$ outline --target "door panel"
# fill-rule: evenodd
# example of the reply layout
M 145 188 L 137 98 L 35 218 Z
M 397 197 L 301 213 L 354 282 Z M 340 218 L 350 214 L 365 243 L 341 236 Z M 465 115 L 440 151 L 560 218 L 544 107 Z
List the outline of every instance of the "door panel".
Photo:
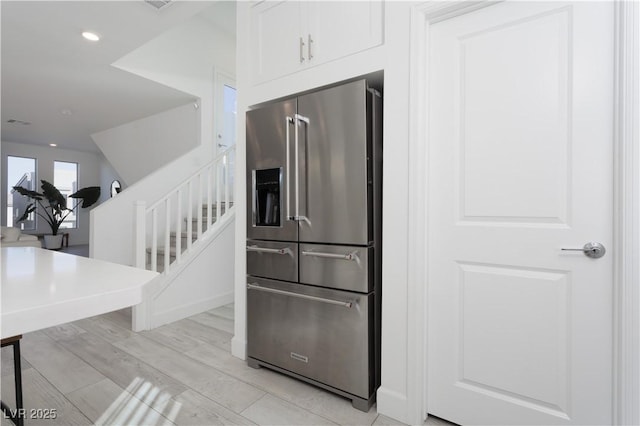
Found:
M 306 137 L 300 141 L 305 146 L 300 151 L 303 156 L 300 174 L 304 180 L 303 185 L 306 189 L 306 199 L 301 199 L 300 214 L 308 219 L 300 222 L 300 241 L 308 242 L 365 245 L 372 240 L 367 224 L 367 215 L 372 214 L 369 208 L 367 167 L 368 156 L 366 92 L 366 84 L 364 80 L 299 97 L 298 101 L 299 113 L 310 120 L 308 124 L 299 121 Z
M 459 161 L 457 165 L 459 184 L 457 189 L 460 219 L 464 221 L 535 223 L 566 223 L 568 210 L 567 182 L 571 165 L 568 156 L 571 146 L 571 138 L 569 100 L 571 81 L 568 74 L 570 69 L 570 9 L 559 9 L 552 13 L 528 17 L 524 22 L 508 23 L 506 28 L 487 28 L 477 33 L 463 35 L 460 41 L 458 112 L 459 116 Z
M 294 99 L 268 105 L 268 106 L 248 111 L 246 119 L 247 167 L 247 185 L 251 187 L 247 192 L 247 237 L 251 239 L 264 239 L 294 241 L 298 238 L 297 222 L 287 220 L 286 214 L 288 210 L 287 200 L 291 200 L 293 196 L 291 177 L 287 168 L 287 155 L 289 155 L 289 164 L 292 164 L 293 141 L 292 126 L 287 119 L 294 117 L 296 110 L 296 100 Z M 291 135 L 289 146 L 291 152 L 287 153 L 287 129 Z
M 462 424 L 610 424 L 612 420 L 611 394 L 612 380 L 612 257 L 608 254 L 599 259 L 590 259 L 581 252 L 564 252 L 560 248 L 578 248 L 593 240 L 611 246 L 612 226 L 612 96 L 613 8 L 611 3 L 543 3 L 505 2 L 431 25 L 430 32 L 429 198 L 428 409 L 431 414 Z
M 247 325 L 247 355 L 251 357 L 277 366 L 363 398 L 369 398 L 373 390 L 373 381 L 369 376 L 373 353 L 369 348 L 372 343 L 371 326 L 373 307 L 373 294 L 367 295 L 248 277 L 247 310 L 252 313 Z M 351 304 L 346 307 L 342 302 Z

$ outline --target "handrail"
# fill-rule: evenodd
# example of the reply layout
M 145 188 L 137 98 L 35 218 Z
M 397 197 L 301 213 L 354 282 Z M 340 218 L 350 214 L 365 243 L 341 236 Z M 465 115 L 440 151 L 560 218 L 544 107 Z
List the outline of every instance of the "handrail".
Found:
M 235 155 L 235 146 L 231 146 L 220 153 L 211 161 L 199 168 L 186 179 L 171 189 L 162 197 L 148 207 L 144 201 L 138 201 L 135 206 L 135 257 L 136 267 L 166 273 L 188 253 L 196 243 L 213 229 L 213 225 L 229 213 L 233 212 L 233 198 Z M 159 256 L 164 256 L 163 262 L 158 262 Z M 186 237 L 186 245 L 181 241 Z
M 213 164 L 219 161 L 226 155 L 231 152 L 235 153 L 235 145 L 231 145 L 233 146 L 227 148 L 216 156 L 213 160 L 209 162 L 202 166 L 197 170 L 188 178 L 181 183 L 175 186 L 170 190 L 166 193 L 169 194 L 175 192 L 184 185 L 184 183 L 191 179 L 198 174 L 209 167 Z M 162 202 L 164 198 L 163 197 L 147 208 L 150 209 L 156 207 Z

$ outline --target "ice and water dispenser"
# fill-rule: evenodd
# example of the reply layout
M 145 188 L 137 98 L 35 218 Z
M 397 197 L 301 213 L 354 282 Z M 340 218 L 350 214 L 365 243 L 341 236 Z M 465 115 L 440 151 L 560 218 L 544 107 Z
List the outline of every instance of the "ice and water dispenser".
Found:
M 254 170 L 254 193 L 253 197 L 254 203 L 254 226 L 271 226 L 276 227 L 281 225 L 281 214 L 282 210 L 281 205 L 282 168 L 271 168 L 273 169 Z

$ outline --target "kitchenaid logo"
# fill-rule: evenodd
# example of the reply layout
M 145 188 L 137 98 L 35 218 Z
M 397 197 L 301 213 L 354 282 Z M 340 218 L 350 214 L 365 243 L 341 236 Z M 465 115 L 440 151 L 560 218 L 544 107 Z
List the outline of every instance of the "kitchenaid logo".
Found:
M 308 363 L 308 357 L 292 352 L 290 354 L 291 358 L 305 363 Z

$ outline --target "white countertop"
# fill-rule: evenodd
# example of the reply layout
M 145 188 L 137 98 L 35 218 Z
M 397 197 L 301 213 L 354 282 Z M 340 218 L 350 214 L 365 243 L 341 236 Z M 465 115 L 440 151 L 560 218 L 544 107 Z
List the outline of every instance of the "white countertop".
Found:
M 53 251 L 30 247 L 2 247 L 1 252 L 1 302 L 0 337 L 5 338 L 97 315 L 135 305 L 142 301 L 142 292 L 144 285 L 154 279 L 158 273 L 103 261 Z

